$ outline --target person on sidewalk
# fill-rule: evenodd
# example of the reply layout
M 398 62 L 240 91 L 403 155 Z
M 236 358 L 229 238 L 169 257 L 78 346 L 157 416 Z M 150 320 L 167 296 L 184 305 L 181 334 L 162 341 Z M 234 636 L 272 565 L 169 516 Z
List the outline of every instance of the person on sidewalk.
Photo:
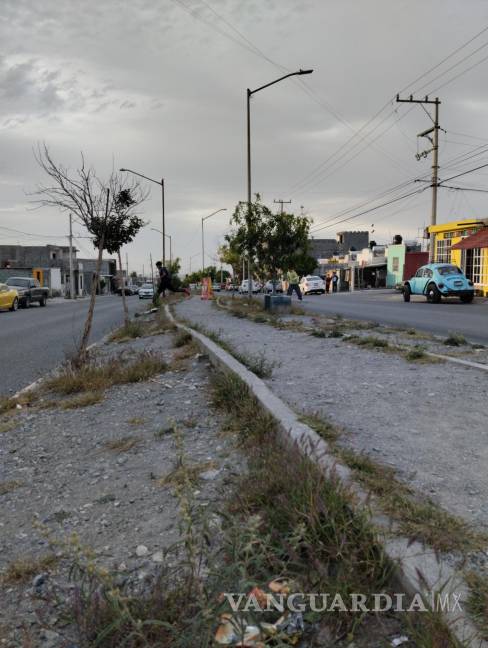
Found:
M 156 291 L 154 295 L 154 301 L 155 303 L 161 294 L 165 298 L 166 294 L 166 290 L 175 293 L 179 292 L 183 292 L 189 296 L 190 292 L 188 288 L 174 288 L 172 282 L 172 278 L 170 273 L 168 269 L 164 266 L 163 266 L 161 261 L 157 261 L 156 264 L 159 276 L 158 286 Z
M 299 277 L 295 270 L 291 269 L 286 274 L 286 278 L 288 285 L 287 296 L 291 296 L 295 290 L 299 300 L 302 301 L 302 294 L 299 285 Z
M 336 271 L 333 271 L 332 277 L 331 282 L 332 280 L 332 289 L 333 293 L 336 293 L 338 289 L 339 278 Z
M 330 287 L 332 279 L 330 273 L 328 273 L 325 278 L 325 284 L 326 292 L 328 295 L 330 291 Z

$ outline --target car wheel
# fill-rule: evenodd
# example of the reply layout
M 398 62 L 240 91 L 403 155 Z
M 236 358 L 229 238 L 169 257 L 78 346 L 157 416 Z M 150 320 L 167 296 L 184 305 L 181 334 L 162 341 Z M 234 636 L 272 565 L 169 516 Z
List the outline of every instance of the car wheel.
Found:
M 18 307 L 18 298 L 16 297 L 13 302 L 9 310 L 12 311 L 17 311 Z
M 463 295 L 460 296 L 460 299 L 462 303 L 470 303 L 473 301 L 474 297 L 474 292 L 473 294 Z
M 432 283 L 428 285 L 426 294 L 427 298 L 427 301 L 429 301 L 429 303 L 439 303 L 441 300 L 441 294 L 437 287 L 434 283 Z
M 31 301 L 30 297 L 25 297 L 23 303 L 23 307 L 25 308 L 29 308 L 31 305 Z
M 46 297 L 45 296 L 41 297 L 41 298 L 39 302 L 39 304 L 41 307 L 45 307 L 46 305 Z
M 409 285 L 407 283 L 403 288 L 403 298 L 405 302 L 410 302 L 411 294 L 411 290 Z

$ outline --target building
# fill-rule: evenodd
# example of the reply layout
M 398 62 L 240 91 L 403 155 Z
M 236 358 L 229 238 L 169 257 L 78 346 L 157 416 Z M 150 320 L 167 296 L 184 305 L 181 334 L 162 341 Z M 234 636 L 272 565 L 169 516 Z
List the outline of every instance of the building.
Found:
M 342 263 L 345 257 L 350 251 L 361 250 L 369 246 L 369 232 L 365 231 L 344 231 L 336 233 L 336 239 L 309 239 L 309 254 L 317 260 L 317 274 L 323 275 L 328 271 L 335 269 L 338 264 Z
M 42 285 L 50 288 L 51 294 L 68 296 L 70 289 L 70 275 L 69 246 L 46 245 L 40 246 L 0 245 L 0 281 L 4 281 L 10 276 L 32 276 L 38 279 Z M 72 257 L 75 295 L 80 296 L 90 293 L 93 275 L 96 265 L 96 259 L 81 259 L 77 257 L 78 250 L 72 247 Z M 105 293 L 115 292 L 116 287 L 114 281 L 117 274 L 115 259 L 103 259 L 100 275 L 100 292 Z
M 117 269 L 117 264 L 115 259 L 102 259 L 100 271 L 100 294 L 108 294 L 116 291 Z M 87 294 L 91 293 L 93 278 L 96 267 L 97 259 L 78 259 L 78 265 L 80 277 L 79 279 L 83 291 Z M 75 279 L 76 281 L 76 272 Z
M 435 225 L 428 228 L 433 248 L 433 261 L 439 263 L 452 263 L 461 268 L 466 275 L 473 283 L 478 294 L 488 296 L 488 219 L 468 219 Z
M 414 275 L 417 269 L 428 262 L 428 252 L 422 252 L 420 244 L 413 242 L 404 242 L 397 244 L 390 244 L 387 249 L 387 265 L 386 288 L 395 288 L 402 284 L 404 280 Z
M 5 280 L 10 276 L 32 276 L 38 279 L 42 286 L 48 287 L 53 295 L 65 293 L 65 288 L 69 283 L 69 246 L 49 245 L 39 246 L 0 245 L 0 280 Z M 73 246 L 72 250 L 73 260 L 76 261 L 77 250 Z

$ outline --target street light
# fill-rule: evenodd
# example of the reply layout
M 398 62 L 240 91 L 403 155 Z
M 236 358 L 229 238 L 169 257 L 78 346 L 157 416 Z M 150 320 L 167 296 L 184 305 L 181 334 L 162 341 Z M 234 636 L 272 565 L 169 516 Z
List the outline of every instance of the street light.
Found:
M 162 247 L 163 265 L 165 265 L 165 199 L 164 178 L 162 178 L 160 182 L 130 169 L 120 168 L 119 171 L 124 172 L 130 173 L 136 175 L 145 179 L 161 186 L 162 192 L 162 231 L 160 232 L 162 235 Z
M 247 215 L 247 221 L 248 230 L 251 220 L 251 204 L 252 200 L 251 185 L 251 143 L 250 120 L 250 99 L 252 95 L 291 76 L 311 74 L 313 71 L 312 69 L 304 70 L 300 69 L 299 71 L 287 74 L 273 81 L 253 90 L 247 89 L 247 182 L 248 188 L 247 202 L 248 206 Z M 252 298 L 251 256 L 251 252 L 249 249 L 248 264 L 248 290 L 249 298 Z
M 163 234 L 163 232 L 157 228 L 149 228 L 153 231 L 155 231 L 159 233 L 163 236 L 167 238 L 169 238 L 170 244 L 170 266 L 172 263 L 172 236 L 167 234 Z
M 204 241 L 204 221 L 208 219 L 212 216 L 222 211 L 226 211 L 226 208 L 221 208 L 204 217 L 202 217 L 201 222 L 202 245 L 202 278 L 203 280 L 203 276 L 205 264 Z

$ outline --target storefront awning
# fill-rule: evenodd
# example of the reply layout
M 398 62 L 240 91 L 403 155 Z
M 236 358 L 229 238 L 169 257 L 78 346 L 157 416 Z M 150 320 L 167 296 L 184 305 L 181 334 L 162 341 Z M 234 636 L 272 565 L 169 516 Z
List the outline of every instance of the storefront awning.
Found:
M 463 250 L 479 248 L 488 248 L 488 227 L 482 229 L 475 233 L 465 238 L 459 242 L 454 245 L 453 244 L 451 249 L 456 250 Z

